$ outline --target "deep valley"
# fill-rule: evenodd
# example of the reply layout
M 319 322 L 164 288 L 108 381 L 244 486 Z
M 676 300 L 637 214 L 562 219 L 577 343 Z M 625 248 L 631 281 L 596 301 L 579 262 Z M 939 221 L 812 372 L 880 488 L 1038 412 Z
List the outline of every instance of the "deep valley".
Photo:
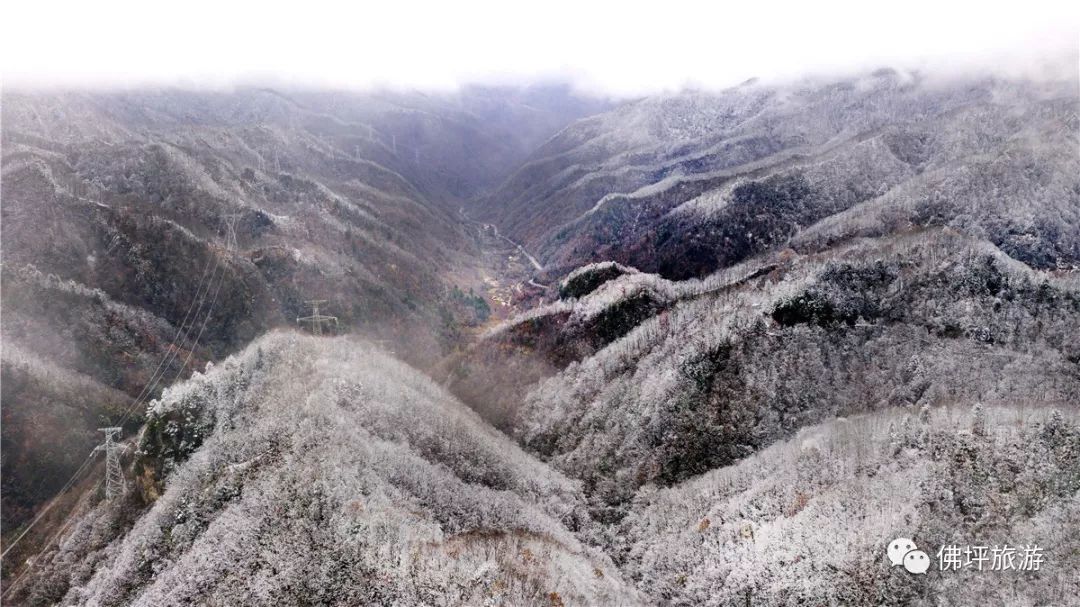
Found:
M 591 97 L 568 86 L 468 87 L 445 93 L 267 88 L 4 91 L 2 99 L 2 500 L 4 605 L 1065 605 L 1080 597 L 1080 106 L 1077 80 L 881 71 L 620 99 Z M 981 542 L 1043 545 L 1046 561 L 1041 571 L 896 573 L 883 549 L 895 537 L 916 537 L 922 547 Z M 123 491 L 106 500 L 102 427 L 120 427 Z M 310 299 L 335 320 L 317 337 L 297 320 L 313 314 Z

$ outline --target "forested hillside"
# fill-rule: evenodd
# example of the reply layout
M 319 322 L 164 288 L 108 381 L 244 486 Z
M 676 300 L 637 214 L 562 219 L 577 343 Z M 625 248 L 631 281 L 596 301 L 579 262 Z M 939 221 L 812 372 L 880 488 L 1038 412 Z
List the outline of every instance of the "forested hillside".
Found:
M 207 604 L 280 605 L 309 604 L 503 604 L 524 605 L 632 603 L 636 594 L 602 551 L 585 546 L 570 530 L 580 530 L 588 521 L 579 484 L 550 469 L 526 453 L 421 374 L 370 345 L 341 338 L 330 340 L 274 332 L 212 370 L 168 391 L 152 405 L 131 462 L 136 484 L 123 500 L 100 503 L 84 512 L 57 551 L 50 552 L 33 582 L 17 588 L 11 599 L 27 604 L 164 605 Z
M 528 89 L 471 88 L 454 94 L 352 93 L 242 89 L 227 91 L 148 90 L 84 92 L 4 90 L 2 109 L 3 512 L 5 538 L 62 485 L 101 436 L 95 428 L 119 422 L 126 410 L 129 433 L 141 422 L 140 396 L 149 396 L 273 328 L 312 312 L 305 300 L 323 299 L 343 330 L 386 340 L 406 359 L 428 366 L 458 343 L 461 328 L 481 323 L 484 310 L 462 295 L 482 286 L 476 229 L 460 220 L 458 201 L 494 184 L 534 147 L 568 121 L 601 105 L 556 86 Z M 69 390 L 67 376 L 92 389 Z
M 499 326 L 452 367 L 453 389 L 486 416 L 570 475 L 584 479 L 602 516 L 618 518 L 637 489 L 648 482 L 668 485 L 735 462 L 805 426 L 841 415 L 879 409 L 980 401 L 1004 405 L 1074 405 L 1080 397 L 1080 291 L 1075 277 L 1057 278 L 1028 269 L 990 245 L 946 229 L 930 229 L 879 240 L 863 240 L 819 254 L 803 256 L 787 251 L 738 265 L 703 280 L 672 282 L 653 275 L 631 272 L 615 276 L 580 297 L 560 300 Z
M 715 470 L 673 488 L 640 492 L 628 517 L 619 525 L 616 543 L 624 571 L 648 594 L 650 604 L 701 605 L 781 605 L 804 604 L 875 605 L 1073 605 L 1080 588 L 1075 572 L 1080 566 L 1077 529 L 1080 525 L 1080 428 L 1075 417 L 1035 407 L 977 407 L 891 411 L 835 421 L 803 431 L 791 441 L 771 447 L 731 467 Z M 937 552 L 941 546 L 968 546 L 981 543 L 1018 547 L 1015 569 L 991 571 L 989 567 L 940 571 Z M 927 575 L 912 575 L 888 565 L 883 548 L 896 537 L 913 537 L 934 562 Z M 1046 564 L 1037 571 L 1021 571 L 1023 548 L 1036 542 L 1045 550 Z
M 124 457 L 133 485 L 121 500 L 106 501 L 89 491 L 60 542 L 38 557 L 34 574 L 9 589 L 5 600 L 19 604 L 182 605 L 191 603 L 265 605 L 309 603 L 483 605 L 696 605 L 824 603 L 898 605 L 1010 600 L 1010 604 L 1065 604 L 1076 592 L 1076 526 L 1080 518 L 1080 426 L 1075 415 L 1038 406 L 1009 407 L 992 405 L 900 407 L 816 425 L 740 461 L 663 489 L 648 483 L 635 496 L 620 522 L 608 522 L 591 515 L 584 486 L 529 455 L 430 380 L 370 344 L 347 338 L 322 339 L 278 331 L 171 390 L 152 404 L 135 450 Z M 966 542 L 973 533 L 989 541 L 1045 544 L 1047 562 L 1041 571 L 937 572 L 924 578 L 889 569 L 883 546 L 899 533 L 917 537 L 921 546 Z
M 501 187 L 480 201 L 476 212 L 528 246 L 550 269 L 566 271 L 588 262 L 613 260 L 670 278 L 699 277 L 752 256 L 790 244 L 799 249 L 817 249 L 851 236 L 883 233 L 904 225 L 949 226 L 987 239 L 1021 261 L 1040 268 L 1078 267 L 1080 244 L 1075 227 L 1080 219 L 1080 161 L 1076 153 L 1076 131 L 1080 128 L 1075 77 L 1051 82 L 989 77 L 942 78 L 887 69 L 849 80 L 810 79 L 792 84 L 749 83 L 721 92 L 687 92 L 651 97 L 575 123 L 543 146 Z
M 276 90 L 5 93 L 2 101 L 3 547 L 32 530 L 4 559 L 4 604 L 36 605 L 872 605 L 1071 604 L 1080 593 L 1080 97 L 1076 77 L 943 76 L 885 69 L 854 77 L 746 84 L 723 91 L 685 91 L 611 103 L 577 96 L 567 88 L 465 89 L 450 94 Z M 1046 558 L 1040 571 L 906 571 L 888 564 L 886 543 L 908 536 L 930 555 L 944 544 L 1040 544 Z M 65 484 L 111 425 L 123 425 L 122 496 L 104 500 L 98 459 Z M 306 336 L 294 325 L 321 298 L 330 336 Z

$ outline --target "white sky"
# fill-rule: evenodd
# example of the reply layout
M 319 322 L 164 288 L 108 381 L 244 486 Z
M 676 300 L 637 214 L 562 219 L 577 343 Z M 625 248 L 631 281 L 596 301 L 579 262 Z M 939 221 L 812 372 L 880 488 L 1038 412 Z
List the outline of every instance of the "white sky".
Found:
M 881 9 L 874 0 L 781 2 L 758 0 L 699 2 L 661 1 L 651 4 L 546 0 L 529 3 L 457 0 L 434 2 L 387 0 L 377 2 L 183 0 L 165 3 L 152 0 L 1 0 L 0 61 L 5 86 L 173 84 L 219 86 L 243 81 L 355 87 L 382 85 L 441 89 L 466 82 L 532 81 L 545 78 L 571 78 L 584 88 L 616 94 L 633 94 L 686 86 L 728 86 L 754 76 L 767 79 L 883 66 L 912 67 L 1027 66 L 1033 58 L 1053 56 L 1074 63 L 1080 46 L 1080 2 L 1029 0 L 1018 2 L 923 0 L 893 0 Z

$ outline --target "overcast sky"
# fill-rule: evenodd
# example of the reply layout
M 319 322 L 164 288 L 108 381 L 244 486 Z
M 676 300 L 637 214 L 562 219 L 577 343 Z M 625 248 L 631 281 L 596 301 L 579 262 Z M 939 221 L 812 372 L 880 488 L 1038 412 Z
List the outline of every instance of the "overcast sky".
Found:
M 656 2 L 650 7 L 631 2 L 540 1 L 531 3 L 448 1 L 323 2 L 312 0 L 283 3 L 218 0 L 153 1 L 149 0 L 5 1 L 0 49 L 5 86 L 155 84 L 214 85 L 259 82 L 358 87 L 377 85 L 442 89 L 466 82 L 497 82 L 568 78 L 587 89 L 617 94 L 635 94 L 686 86 L 725 87 L 755 76 L 768 79 L 877 67 L 1026 68 L 1042 56 L 1075 65 L 1080 39 L 1080 2 L 1029 0 L 1018 2 L 923 0 L 892 0 L 886 8 L 871 8 L 876 2 L 773 2 L 758 0 L 731 2 Z

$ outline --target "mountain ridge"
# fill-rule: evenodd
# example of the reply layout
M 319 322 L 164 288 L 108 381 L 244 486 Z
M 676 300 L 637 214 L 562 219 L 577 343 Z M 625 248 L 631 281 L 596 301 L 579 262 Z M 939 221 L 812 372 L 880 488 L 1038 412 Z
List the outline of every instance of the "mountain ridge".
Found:
M 920 604 L 984 602 L 1007 596 L 1019 605 L 1064 602 L 1074 595 L 1080 476 L 1080 282 L 1080 158 L 1075 156 L 1080 100 L 1073 80 L 950 78 L 882 71 L 862 76 L 667 94 L 621 103 L 575 99 L 567 89 L 468 89 L 452 94 L 262 90 L 4 94 L 3 300 L 4 525 L 7 541 L 35 514 L 49 515 L 4 562 L 5 598 L 25 604 L 344 603 L 429 604 Z M 889 567 L 881 548 L 899 533 L 922 545 L 999 541 L 1044 544 L 1054 569 L 1005 580 L 972 574 L 913 576 Z M 119 423 L 131 449 L 121 459 L 129 491 L 106 502 L 89 476 L 47 502 L 97 439 L 94 428 Z M 308 337 L 290 328 L 312 298 L 324 299 L 350 336 Z
M 1075 164 L 1076 82 L 1068 79 L 1049 83 L 988 78 L 937 81 L 920 75 L 906 81 L 893 74 L 841 80 L 810 80 L 788 85 L 738 87 L 717 93 L 685 93 L 644 100 L 572 124 L 543 147 L 520 170 L 480 203 L 480 218 L 498 224 L 551 267 L 566 271 L 584 263 L 612 260 L 672 278 L 697 276 L 779 245 L 810 224 L 863 203 L 909 181 L 921 182 L 925 170 L 962 164 L 980 167 L 980 154 L 998 158 L 997 174 L 978 177 L 1022 184 L 1031 162 L 1056 167 L 1047 173 L 1064 181 L 1064 187 L 1033 182 L 1024 193 L 1006 192 L 998 206 L 984 210 L 970 227 L 967 205 L 953 205 L 930 198 L 940 219 L 910 212 L 901 220 L 920 225 L 951 222 L 960 229 L 982 229 L 999 245 L 1012 239 L 1010 230 L 1028 235 L 1052 253 L 1031 255 L 1030 247 L 1014 246 L 1011 252 L 1041 268 L 1076 266 L 1077 244 L 1065 232 L 1076 204 Z M 1034 193 L 1056 213 L 1038 219 L 1011 216 L 1008 206 Z M 730 207 L 717 206 L 715 218 L 674 214 L 700 197 L 714 197 Z M 802 191 L 770 192 L 770 183 L 786 174 L 807 179 Z M 868 149 L 884 160 L 899 164 L 900 175 L 875 174 L 883 165 L 862 160 Z M 775 203 L 774 217 L 754 218 L 754 206 Z M 729 194 L 732 187 L 749 195 L 755 187 L 759 198 L 747 200 Z M 806 153 L 827 154 L 814 162 Z M 837 151 L 850 157 L 829 160 Z

